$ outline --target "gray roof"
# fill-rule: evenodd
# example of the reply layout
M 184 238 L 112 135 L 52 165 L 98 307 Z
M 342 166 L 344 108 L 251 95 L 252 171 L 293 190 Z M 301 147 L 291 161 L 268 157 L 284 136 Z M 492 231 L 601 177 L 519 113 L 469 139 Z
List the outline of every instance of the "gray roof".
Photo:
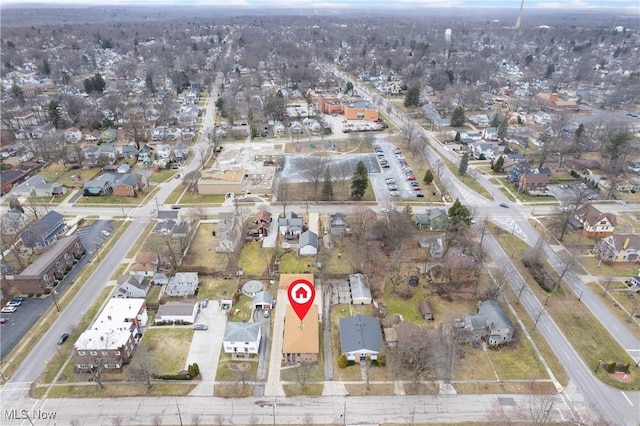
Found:
M 37 257 L 33 262 L 22 271 L 19 275 L 24 276 L 41 276 L 50 266 L 53 260 L 57 259 L 61 254 L 66 252 L 76 241 L 80 241 L 80 237 L 76 235 L 70 235 L 72 236 L 61 237 L 44 252 Z
M 349 280 L 352 298 L 353 299 L 362 298 L 366 298 L 371 299 L 372 297 L 370 289 L 365 285 L 365 279 L 364 275 L 360 274 L 354 274 L 349 276 Z
M 232 342 L 248 342 L 257 340 L 258 335 L 260 331 L 260 323 L 252 322 L 253 323 L 241 322 L 228 322 L 225 331 L 223 341 Z
M 353 315 L 355 316 L 340 318 L 340 332 L 341 352 L 345 353 L 363 350 L 367 350 L 376 352 L 380 351 L 382 344 L 382 335 L 379 322 L 377 318 L 370 317 L 362 315 Z
M 314 232 L 310 231 L 305 231 L 300 235 L 299 242 L 299 247 L 301 248 L 307 245 L 311 245 L 316 248 L 318 248 L 318 237 Z
M 197 302 L 193 301 L 170 301 L 159 305 L 157 317 L 161 317 L 164 315 L 168 316 L 185 315 L 192 315 Z
M 176 220 L 178 219 L 179 213 L 177 210 L 159 210 L 157 213 L 157 218 L 160 219 L 165 220 L 169 219 Z
M 258 291 L 260 292 L 255 293 L 253 301 L 254 305 L 257 304 L 266 304 L 273 305 L 273 296 L 271 293 L 263 291 Z
M 487 325 L 492 324 L 495 326 L 491 328 L 495 328 L 505 326 L 513 328 L 513 325 L 511 321 L 504 311 L 500 304 L 494 300 L 487 300 L 479 303 L 479 314 L 484 315 L 487 319 Z
M 344 214 L 340 213 L 334 213 L 336 214 L 330 216 L 330 226 L 334 227 L 337 226 L 346 226 L 347 224 L 346 218 L 345 218 Z
M 120 287 L 126 284 L 129 284 L 143 290 L 150 286 L 150 281 L 146 278 L 139 278 L 135 276 L 128 274 L 123 274 L 118 277 L 117 282 Z

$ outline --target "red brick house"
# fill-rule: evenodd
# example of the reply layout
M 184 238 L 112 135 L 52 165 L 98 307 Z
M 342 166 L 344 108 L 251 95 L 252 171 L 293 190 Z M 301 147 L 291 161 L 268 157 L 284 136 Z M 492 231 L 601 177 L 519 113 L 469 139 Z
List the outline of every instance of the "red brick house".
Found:
M 539 173 L 525 173 L 521 175 L 518 185 L 518 191 L 524 193 L 528 195 L 545 195 L 549 181 L 549 176 L 545 174 Z
M 7 275 L 6 280 L 16 286 L 22 294 L 33 295 L 37 295 L 46 293 L 58 283 L 72 268 L 75 263 L 84 255 L 85 251 L 79 236 L 75 235 L 72 236 L 62 237 L 52 244 L 42 253 L 26 268 L 20 273 L 16 275 Z
M 118 180 L 113 188 L 113 195 L 120 197 L 135 197 L 142 188 L 142 180 L 140 175 L 135 173 L 127 173 Z

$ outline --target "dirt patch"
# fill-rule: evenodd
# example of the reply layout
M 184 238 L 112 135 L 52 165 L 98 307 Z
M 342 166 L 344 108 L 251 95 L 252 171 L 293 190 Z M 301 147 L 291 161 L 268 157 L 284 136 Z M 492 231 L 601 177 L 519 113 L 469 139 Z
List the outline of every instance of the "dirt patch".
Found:
M 609 374 L 610 377 L 615 380 L 619 382 L 626 383 L 630 383 L 633 379 L 632 380 L 632 375 L 629 373 L 619 372 L 617 372 L 613 374 Z
M 242 372 L 247 371 L 251 368 L 249 364 L 244 362 L 240 363 L 236 363 L 230 362 L 226 364 L 227 368 L 228 368 L 233 371 Z

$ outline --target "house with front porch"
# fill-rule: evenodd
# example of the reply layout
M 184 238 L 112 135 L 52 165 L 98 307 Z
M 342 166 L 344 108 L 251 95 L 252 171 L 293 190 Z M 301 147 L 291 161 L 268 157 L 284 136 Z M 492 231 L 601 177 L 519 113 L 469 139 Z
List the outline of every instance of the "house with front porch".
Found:
M 575 216 L 576 221 L 581 224 L 586 237 L 591 238 L 601 238 L 613 235 L 616 224 L 616 216 L 612 213 L 603 213 L 591 203 L 587 203 L 577 209 Z
M 600 240 L 594 247 L 594 253 L 597 258 L 603 261 L 610 262 L 636 262 L 640 263 L 640 235 L 634 234 L 614 234 Z
M 467 313 L 463 315 L 462 319 L 455 322 L 456 329 L 458 327 L 457 339 L 462 342 L 485 341 L 489 346 L 494 346 L 511 343 L 515 330 L 516 329 L 500 304 L 494 300 L 486 300 L 478 303 L 478 309 L 476 313 Z
M 341 318 L 339 322 L 340 334 L 340 341 L 341 353 L 346 355 L 348 360 L 358 362 L 364 362 L 368 359 L 372 360 L 376 360 L 382 348 L 382 332 L 379 320 L 376 318 L 358 314 L 348 317 Z

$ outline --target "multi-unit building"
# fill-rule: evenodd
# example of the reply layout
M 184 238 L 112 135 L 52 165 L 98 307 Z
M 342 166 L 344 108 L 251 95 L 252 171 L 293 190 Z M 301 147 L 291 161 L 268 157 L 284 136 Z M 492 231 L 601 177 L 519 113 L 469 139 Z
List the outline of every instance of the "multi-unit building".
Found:
M 131 299 L 111 298 L 107 304 L 93 324 L 82 333 L 74 345 L 75 357 L 75 367 L 81 370 L 92 370 L 96 368 L 117 369 L 128 363 L 138 342 L 142 335 L 142 328 L 146 326 L 148 320 L 145 299 Z

